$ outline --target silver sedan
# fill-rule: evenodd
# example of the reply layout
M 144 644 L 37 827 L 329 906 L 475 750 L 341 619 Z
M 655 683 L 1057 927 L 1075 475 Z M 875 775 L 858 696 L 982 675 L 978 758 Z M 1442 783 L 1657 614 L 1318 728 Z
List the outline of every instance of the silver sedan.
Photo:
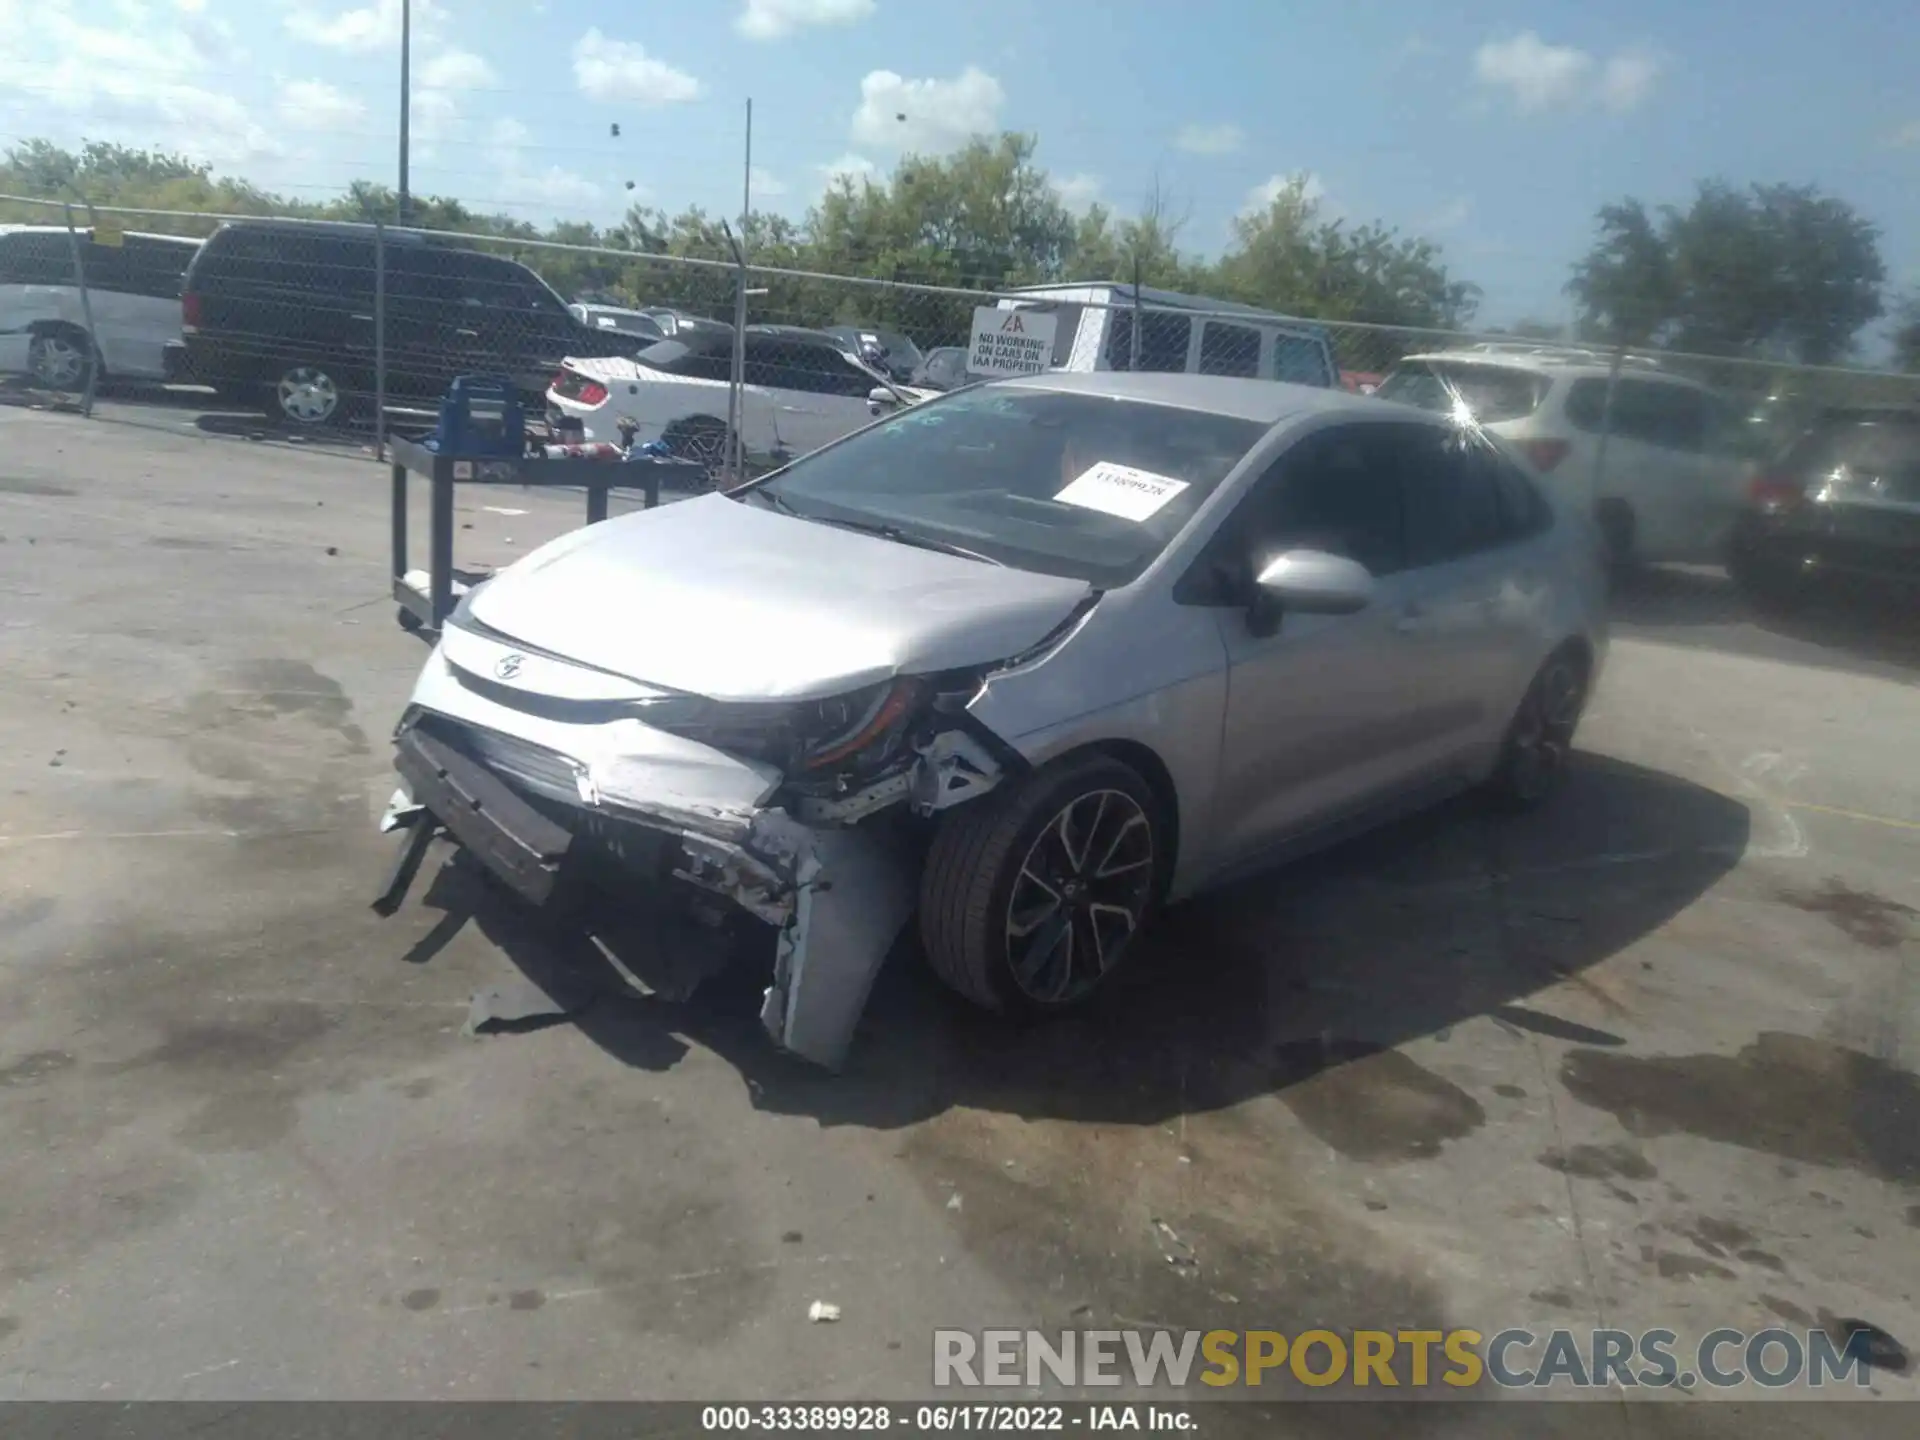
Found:
M 840 1065 L 880 963 L 914 917 L 933 969 L 965 997 L 998 1011 L 1053 1012 L 1084 1002 L 1113 972 L 1157 907 L 1473 786 L 1510 805 L 1536 804 L 1553 790 L 1605 654 L 1603 574 L 1591 527 L 1541 493 L 1495 439 L 1446 418 L 1323 389 L 1223 377 L 1059 373 L 969 388 L 880 421 L 747 486 L 598 524 L 557 539 L 467 594 L 433 650 L 395 735 L 402 787 L 389 814 L 415 864 L 430 835 L 450 833 L 529 901 L 638 882 L 699 908 L 754 917 L 773 931 L 763 1021 L 777 1043 L 822 1065 Z

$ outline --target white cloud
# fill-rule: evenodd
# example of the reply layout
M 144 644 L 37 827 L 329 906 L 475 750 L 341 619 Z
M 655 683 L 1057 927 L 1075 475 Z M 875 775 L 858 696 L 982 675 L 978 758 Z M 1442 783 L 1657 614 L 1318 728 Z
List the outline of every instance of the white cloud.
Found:
M 486 135 L 499 176 L 500 194 L 511 197 L 517 208 L 533 203 L 575 210 L 595 204 L 605 198 L 605 187 L 557 165 L 540 166 L 532 157 L 531 130 L 517 118 L 505 117 L 495 120 Z
M 645 106 L 657 106 L 694 100 L 702 91 L 698 79 L 650 55 L 640 43 L 613 39 L 592 27 L 576 43 L 573 49 L 573 67 L 579 89 L 590 98 L 605 101 L 625 101 Z
M 350 128 L 366 116 L 366 107 L 363 101 L 324 82 L 313 80 L 295 80 L 281 86 L 278 107 L 280 116 L 289 126 L 314 130 L 340 130 Z
M 217 78 L 221 62 L 234 54 L 227 28 L 199 17 L 129 5 L 90 25 L 78 7 L 0 0 L 0 31 L 9 42 L 0 48 L 0 95 L 12 91 L 34 97 L 37 132 L 68 144 L 85 137 L 189 153 L 214 163 L 236 165 L 281 153 L 280 143 Z
M 1199 155 L 1216 155 L 1232 153 L 1243 147 L 1245 136 L 1240 126 L 1229 123 L 1207 125 L 1189 124 L 1182 127 L 1175 137 L 1175 144 L 1178 149 Z
M 1920 118 L 1898 127 L 1887 136 L 1887 144 L 1895 148 L 1908 148 L 1920 146 Z
M 1660 57 L 1648 50 L 1634 50 L 1620 53 L 1610 58 L 1602 69 L 1599 85 L 1599 99 L 1607 109 L 1622 113 L 1636 108 L 1650 93 L 1663 67 Z
M 1594 55 L 1575 47 L 1550 45 L 1530 30 L 1503 40 L 1486 42 L 1476 52 L 1473 63 L 1476 80 L 1489 90 L 1505 92 L 1519 114 L 1581 109 L 1595 104 L 1620 113 L 1636 108 L 1650 94 L 1663 66 L 1657 54 L 1642 47 L 1618 52 L 1602 64 Z
M 817 168 L 823 179 L 823 188 L 834 188 L 843 179 L 854 182 L 856 190 L 863 183 L 879 183 L 882 177 L 880 167 L 871 160 L 855 153 L 847 153 L 835 160 Z
M 803 28 L 844 25 L 868 19 L 875 11 L 875 0 L 745 0 L 744 7 L 735 22 L 735 29 L 742 35 L 753 40 L 771 40 L 781 38 Z
M 861 82 L 861 103 L 852 118 L 851 135 L 855 143 L 881 149 L 936 154 L 958 149 L 975 136 L 997 131 L 1005 93 L 996 78 L 970 65 L 953 79 L 908 79 L 888 70 L 870 71 Z
M 402 0 L 371 0 L 365 6 L 337 11 L 323 11 L 296 4 L 282 16 L 285 28 L 298 40 L 350 53 L 366 53 L 398 48 L 402 26 Z M 438 34 L 446 17 L 439 0 L 416 0 L 412 7 L 411 28 L 415 41 Z
M 756 202 L 762 198 L 776 198 L 786 195 L 789 191 L 787 184 L 767 170 L 757 166 L 750 169 L 750 193 Z
M 1100 199 L 1102 184 L 1101 178 L 1089 174 L 1081 173 L 1053 181 L 1054 187 L 1063 205 L 1074 214 L 1084 214 Z
M 1309 204 L 1319 206 L 1326 212 L 1337 213 L 1337 208 L 1329 201 L 1325 187 L 1319 176 L 1313 172 L 1275 173 L 1267 180 L 1248 191 L 1240 212 L 1241 216 L 1248 217 L 1264 213 L 1283 195 L 1298 182 L 1300 186 L 1302 199 Z
M 1472 211 L 1471 202 L 1462 196 L 1451 200 L 1420 221 L 1416 228 L 1423 232 L 1436 232 L 1455 229 L 1465 223 Z
M 419 84 L 428 89 L 457 91 L 477 89 L 494 85 L 498 78 L 492 66 L 482 57 L 471 52 L 456 49 L 443 52 L 429 59 L 419 70 Z

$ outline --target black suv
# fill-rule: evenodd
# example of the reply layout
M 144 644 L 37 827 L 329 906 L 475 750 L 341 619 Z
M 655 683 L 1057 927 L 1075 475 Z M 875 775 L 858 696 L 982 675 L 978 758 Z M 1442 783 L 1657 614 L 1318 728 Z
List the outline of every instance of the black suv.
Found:
M 1803 599 L 1824 581 L 1920 593 L 1920 410 L 1838 409 L 1826 412 L 1751 483 L 1748 506 L 1735 525 L 1728 567 L 1736 582 L 1758 600 L 1781 607 Z
M 384 348 L 385 390 L 391 400 L 438 400 L 454 377 L 466 374 L 508 375 L 535 405 L 565 357 L 630 355 L 659 338 L 585 324 L 532 269 L 503 257 L 457 246 L 450 237 L 415 231 L 387 229 L 378 244 L 370 225 L 248 220 L 226 223 L 205 242 L 187 271 L 182 292 L 182 347 L 168 356 L 168 378 L 210 385 L 224 397 L 298 424 L 324 424 L 368 407 L 376 393 L 376 364 Z M 384 294 L 376 294 L 376 253 L 384 260 Z M 376 299 L 384 306 L 384 337 L 376 335 Z

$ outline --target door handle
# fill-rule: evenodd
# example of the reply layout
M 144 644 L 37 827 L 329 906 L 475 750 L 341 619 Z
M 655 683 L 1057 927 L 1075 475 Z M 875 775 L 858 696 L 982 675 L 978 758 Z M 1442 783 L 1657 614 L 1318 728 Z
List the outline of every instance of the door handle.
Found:
M 356 313 L 349 316 L 351 320 L 359 322 L 372 323 L 374 318 L 371 314 L 362 314 Z
M 455 333 L 462 338 L 479 339 L 479 333 L 477 330 L 467 329 L 457 329 Z

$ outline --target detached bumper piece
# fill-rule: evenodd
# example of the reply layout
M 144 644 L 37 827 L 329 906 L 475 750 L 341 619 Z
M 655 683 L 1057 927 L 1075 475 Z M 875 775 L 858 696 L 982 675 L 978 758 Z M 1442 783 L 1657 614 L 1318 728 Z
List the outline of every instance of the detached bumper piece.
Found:
M 490 745 L 484 760 L 441 724 L 404 726 L 396 741 L 396 766 L 405 784 L 383 829 L 408 829 L 376 912 L 392 915 L 412 884 L 433 835 L 442 827 L 526 902 L 545 906 L 573 873 L 613 857 L 634 877 L 704 890 L 769 925 L 774 935 L 774 974 L 759 1018 L 779 1047 L 830 1070 L 841 1069 L 877 972 L 913 910 L 914 873 L 896 840 L 860 827 L 807 825 L 780 809 L 708 811 L 659 803 L 646 810 L 559 802 L 559 786 L 536 764 L 540 747 L 469 741 L 475 751 Z M 516 784 L 543 791 L 567 823 L 533 804 Z M 496 769 L 510 761 L 511 781 Z M 637 844 L 650 836 L 659 849 Z
M 412 726 L 398 737 L 395 763 L 414 801 L 425 812 L 415 818 L 389 891 L 380 898 L 391 914 L 413 878 L 406 863 L 410 854 L 415 871 L 436 821 L 521 897 L 538 906 L 552 900 L 573 835 L 546 817 L 471 757 L 439 737 Z

